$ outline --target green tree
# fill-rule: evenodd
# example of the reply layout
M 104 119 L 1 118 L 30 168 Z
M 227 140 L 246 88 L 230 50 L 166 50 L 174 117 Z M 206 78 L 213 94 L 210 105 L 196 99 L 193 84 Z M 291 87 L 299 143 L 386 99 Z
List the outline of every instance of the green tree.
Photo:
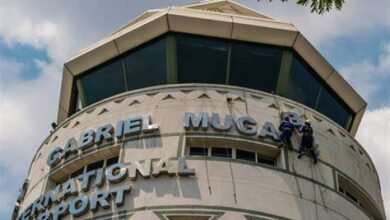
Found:
M 323 14 L 324 12 L 328 12 L 333 8 L 335 8 L 340 11 L 344 3 L 344 0 L 297 0 L 297 4 L 304 6 L 306 6 L 310 5 L 311 11 L 319 14 Z M 289 0 L 282 0 L 280 1 L 286 2 Z M 269 0 L 271 1 L 273 0 Z

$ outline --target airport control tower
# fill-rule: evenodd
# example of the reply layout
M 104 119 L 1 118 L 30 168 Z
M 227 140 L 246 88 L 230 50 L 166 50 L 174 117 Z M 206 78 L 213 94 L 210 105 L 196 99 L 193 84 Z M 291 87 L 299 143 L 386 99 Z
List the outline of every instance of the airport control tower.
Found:
M 64 65 L 60 99 L 56 127 L 37 149 L 30 166 L 28 176 L 22 186 L 14 210 L 13 219 L 109 219 L 192 220 L 254 220 L 267 219 L 346 220 L 385 219 L 383 203 L 378 175 L 370 157 L 354 137 L 367 105 L 359 95 L 291 23 L 282 21 L 228 0 L 217 0 L 147 11 L 102 40 L 82 51 Z M 310 154 L 297 159 L 301 136 L 296 128 L 291 140 L 293 149 L 280 147 L 278 126 L 284 116 L 288 116 L 295 127 L 300 127 L 309 119 L 314 131 L 315 147 L 319 152 L 318 163 L 314 164 Z

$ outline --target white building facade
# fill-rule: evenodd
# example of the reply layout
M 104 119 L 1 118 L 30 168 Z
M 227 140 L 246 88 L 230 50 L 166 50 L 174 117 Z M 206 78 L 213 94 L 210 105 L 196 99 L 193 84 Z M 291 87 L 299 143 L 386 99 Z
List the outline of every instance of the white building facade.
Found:
M 219 219 L 385 219 L 383 203 L 378 175 L 369 155 L 354 137 L 367 104 L 340 75 L 290 23 L 280 21 L 230 1 L 212 1 L 201 3 L 147 11 L 106 38 L 77 55 L 64 65 L 57 125 L 36 152 L 14 210 L 14 219 L 167 219 L 172 220 Z M 301 136 L 295 131 L 292 140 L 293 150 L 278 148 L 279 125 L 284 115 L 289 116 L 297 127 L 309 118 L 313 127 L 316 146 L 320 153 L 318 163 L 314 164 L 309 154 L 297 160 Z

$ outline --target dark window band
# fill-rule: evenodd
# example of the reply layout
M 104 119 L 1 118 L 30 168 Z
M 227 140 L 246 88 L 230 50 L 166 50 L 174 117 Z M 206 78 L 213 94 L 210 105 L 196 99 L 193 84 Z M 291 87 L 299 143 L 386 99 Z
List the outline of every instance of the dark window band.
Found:
M 109 61 L 87 71 L 77 78 L 77 85 L 74 89 L 74 99 L 73 108 L 79 108 L 80 104 L 84 107 L 117 94 L 136 89 L 171 83 L 202 83 L 225 84 L 239 86 L 282 95 L 288 98 L 301 103 L 322 113 L 343 127 L 349 129 L 354 115 L 353 111 L 336 95 L 305 61 L 290 49 L 274 46 L 207 37 L 186 34 L 170 33 L 159 37 Z M 287 56 L 293 57 L 289 62 L 281 62 Z M 78 109 L 71 109 L 73 113 Z M 281 72 L 285 72 L 284 76 Z

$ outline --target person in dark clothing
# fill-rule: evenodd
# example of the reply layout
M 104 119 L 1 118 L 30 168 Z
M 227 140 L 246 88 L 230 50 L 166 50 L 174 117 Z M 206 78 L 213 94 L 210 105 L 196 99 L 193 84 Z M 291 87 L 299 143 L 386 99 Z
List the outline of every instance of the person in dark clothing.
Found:
M 301 145 L 300 146 L 298 158 L 299 159 L 303 156 L 306 150 L 309 150 L 314 160 L 314 163 L 317 163 L 317 156 L 314 147 L 314 143 L 313 130 L 312 128 L 309 120 L 307 120 L 306 119 L 305 124 L 302 128 L 300 128 L 299 132 L 302 133 Z
M 284 145 L 282 144 L 287 144 L 287 145 L 290 150 L 294 149 L 292 148 L 291 139 L 293 133 L 294 127 L 294 126 L 290 121 L 288 116 L 286 116 L 283 121 L 280 125 L 279 127 L 279 131 L 281 132 L 280 138 L 281 144 L 282 147 Z

